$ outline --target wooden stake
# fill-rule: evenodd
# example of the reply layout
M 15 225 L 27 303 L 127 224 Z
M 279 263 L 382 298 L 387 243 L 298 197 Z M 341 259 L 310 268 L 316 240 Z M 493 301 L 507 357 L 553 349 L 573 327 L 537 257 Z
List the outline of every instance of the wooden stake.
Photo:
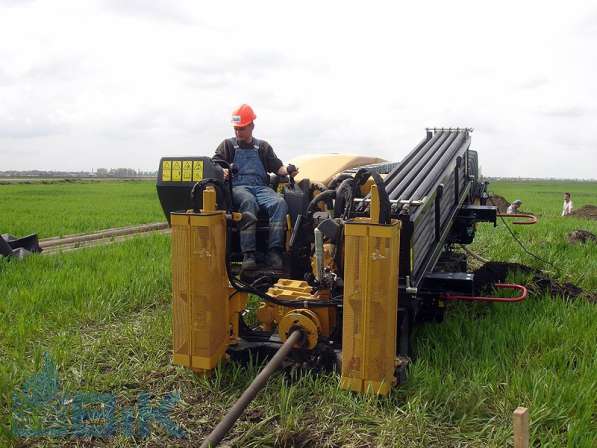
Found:
M 529 418 L 528 409 L 523 407 L 518 407 L 513 414 L 513 424 L 514 444 L 514 448 L 529 448 Z

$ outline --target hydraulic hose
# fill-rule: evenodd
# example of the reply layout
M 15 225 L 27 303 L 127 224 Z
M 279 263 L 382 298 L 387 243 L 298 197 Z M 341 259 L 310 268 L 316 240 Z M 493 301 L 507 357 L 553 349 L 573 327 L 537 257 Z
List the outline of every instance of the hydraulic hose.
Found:
M 333 190 L 329 189 L 331 190 L 326 190 L 313 198 L 309 204 L 307 209 L 307 213 L 312 214 L 316 209 L 319 202 L 328 200 L 329 199 L 335 199 L 336 197 L 336 190 Z
M 342 182 L 347 179 L 353 179 L 352 175 L 348 174 L 340 174 L 331 181 L 328 185 L 328 189 L 337 189 L 337 188 L 340 184 Z
M 365 168 L 361 168 L 357 172 L 354 179 L 354 183 L 352 187 L 352 194 L 346 208 L 344 215 L 344 219 L 349 220 L 353 212 L 354 205 L 353 204 L 353 199 L 357 196 L 358 188 L 367 181 L 369 177 L 372 177 L 377 187 L 380 201 L 379 224 L 389 224 L 391 221 L 391 203 L 382 178 L 376 171 L 371 171 Z
M 354 179 L 352 177 L 348 177 L 341 181 L 336 190 L 336 200 L 334 206 L 334 217 L 337 218 L 342 217 L 344 213 L 348 202 L 352 200 L 352 192 L 354 183 Z
M 216 201 L 222 206 L 223 204 L 227 212 L 230 212 L 232 196 L 227 197 L 224 183 L 220 180 L 215 178 L 206 178 L 194 184 L 191 190 L 190 196 L 194 212 L 199 212 L 199 208 L 197 203 L 198 199 L 207 186 L 212 185 L 216 191 Z
M 226 232 L 226 253 L 225 262 L 228 279 L 233 287 L 239 292 L 247 292 L 258 296 L 265 301 L 278 305 L 293 308 L 302 308 L 335 307 L 338 305 L 327 301 L 323 301 L 305 300 L 301 301 L 297 300 L 286 300 L 278 299 L 267 294 L 242 282 L 233 276 L 231 269 L 230 255 L 228 249 L 230 246 L 230 229 L 228 228 Z

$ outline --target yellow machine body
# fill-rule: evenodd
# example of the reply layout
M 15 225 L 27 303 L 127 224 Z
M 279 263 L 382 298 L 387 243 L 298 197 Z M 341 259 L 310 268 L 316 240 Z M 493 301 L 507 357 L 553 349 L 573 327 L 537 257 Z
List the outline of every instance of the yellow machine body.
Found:
M 330 298 L 320 295 L 311 295 L 311 288 L 306 281 L 286 279 L 279 279 L 277 283 L 267 291 L 267 294 L 278 299 L 296 301 L 300 303 L 304 302 L 306 309 L 309 301 L 316 301 L 327 300 Z M 279 326 L 285 316 L 296 308 L 285 307 L 281 305 L 277 305 L 266 302 L 262 302 L 260 306 L 257 310 L 257 319 L 260 323 L 263 330 L 271 331 L 275 326 Z M 336 314 L 334 308 L 321 307 L 319 308 L 312 308 L 311 311 L 317 316 L 319 329 L 320 333 L 324 336 L 329 336 L 336 323 Z
M 395 380 L 398 291 L 398 269 L 400 222 L 396 221 L 388 225 L 381 225 L 369 218 L 356 219 L 345 223 L 344 301 L 343 316 L 341 388 L 365 393 L 388 394 Z
M 308 349 L 312 349 L 316 347 L 321 330 L 321 325 L 317 314 L 313 311 L 309 309 L 294 309 L 283 316 L 278 326 L 278 332 L 281 340 L 285 342 L 294 328 L 301 328 L 306 341 L 301 345 Z
M 173 312 L 173 363 L 204 373 L 213 370 L 225 356 L 229 345 L 239 343 L 239 315 L 247 305 L 247 294 L 238 292 L 231 286 L 226 269 L 226 243 L 227 219 L 238 221 L 242 215 L 216 210 L 216 192 L 209 186 L 203 193 L 203 209 L 199 212 L 190 211 L 171 214 L 172 234 Z M 377 188 L 374 184 L 371 188 L 371 218 L 356 218 L 345 223 L 344 232 L 344 275 L 341 388 L 367 393 L 388 394 L 395 381 L 397 315 L 398 297 L 398 269 L 400 222 L 394 221 L 388 225 L 378 224 L 379 200 Z M 316 349 L 320 336 L 329 337 L 338 325 L 335 307 L 310 307 L 309 302 L 330 300 L 330 290 L 323 288 L 314 293 L 312 287 L 305 281 L 281 278 L 266 292 L 270 296 L 284 302 L 296 302 L 296 307 L 263 301 L 256 311 L 256 317 L 264 331 L 277 330 L 281 340 L 285 341 L 293 329 L 300 328 L 304 334 L 303 348 Z M 329 246 L 325 259 L 326 267 L 332 264 L 334 247 Z
M 303 179 L 307 178 L 314 182 L 322 183 L 327 185 L 331 181 L 335 175 L 349 169 L 374 163 L 385 162 L 385 160 L 381 158 L 370 156 L 345 153 L 338 153 L 334 154 L 310 154 L 297 157 L 288 162 L 300 167 L 300 172 L 295 178 L 297 182 Z
M 228 299 L 234 290 L 229 283 L 225 266 L 226 216 L 224 212 L 215 210 L 215 191 L 209 189 L 204 192 L 204 203 L 206 208 L 199 213 L 187 212 L 171 214 L 172 235 L 173 341 L 173 363 L 187 367 L 199 372 L 205 372 L 215 368 L 224 355 L 230 343 L 235 343 L 238 337 L 238 315 L 246 305 L 246 294 L 237 293 L 232 299 Z

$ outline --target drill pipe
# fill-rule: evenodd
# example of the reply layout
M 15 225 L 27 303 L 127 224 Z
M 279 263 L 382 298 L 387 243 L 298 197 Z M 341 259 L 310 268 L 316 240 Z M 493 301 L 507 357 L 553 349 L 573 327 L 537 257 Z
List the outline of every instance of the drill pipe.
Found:
M 218 445 L 247 407 L 265 385 L 270 376 L 277 370 L 295 344 L 300 343 L 304 336 L 301 330 L 295 330 L 289 336 L 269 362 L 257 376 L 221 421 L 201 444 L 201 448 L 214 448 Z

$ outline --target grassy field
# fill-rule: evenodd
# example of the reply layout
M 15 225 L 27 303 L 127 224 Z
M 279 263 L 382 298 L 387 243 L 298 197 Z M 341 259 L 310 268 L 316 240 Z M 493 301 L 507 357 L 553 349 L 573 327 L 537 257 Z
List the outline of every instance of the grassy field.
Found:
M 584 288 L 597 290 L 597 257 L 594 244 L 578 245 L 570 245 L 567 240 L 567 236 L 572 230 L 585 229 L 597 235 L 597 222 L 573 217 L 561 217 L 564 192 L 570 192 L 576 209 L 588 204 L 597 205 L 597 183 L 579 182 L 496 182 L 490 185 L 490 191 L 503 196 L 510 201 L 520 199 L 523 203 L 520 210 L 535 214 L 539 220 L 538 224 L 530 226 L 511 226 L 515 233 L 531 252 L 545 261 L 539 260 L 525 253 L 512 239 L 500 220 L 498 228 L 492 229 L 485 224 L 474 243 L 470 247 L 494 260 L 518 262 L 546 271 L 552 276 L 561 280 L 571 281 Z
M 113 227 L 161 221 L 165 220 L 158 201 L 154 181 L 82 181 L 80 182 L 59 182 L 0 185 L 0 233 L 7 233 L 21 237 L 35 232 L 41 238 L 79 233 L 84 233 Z
M 196 446 L 254 377 L 257 368 L 225 365 L 209 378 L 202 378 L 170 364 L 171 341 L 169 236 L 154 235 L 125 241 L 118 245 L 89 248 L 62 256 L 31 257 L 19 263 L 0 263 L 0 446 Z M 581 299 L 569 301 L 539 293 L 521 304 L 461 305 L 450 307 L 444 324 L 423 326 L 416 331 L 416 354 L 407 385 L 394 390 L 388 398 L 358 396 L 338 389 L 337 375 L 309 375 L 298 378 L 275 376 L 230 434 L 229 443 L 234 447 L 290 446 L 353 447 L 502 447 L 511 444 L 511 412 L 520 405 L 530 408 L 533 447 L 593 447 L 597 438 L 597 359 L 595 342 L 597 333 L 597 305 Z M 44 352 L 55 362 L 65 396 L 83 392 L 115 394 L 117 409 L 139 409 L 139 393 L 149 392 L 154 406 L 170 392 L 180 392 L 180 399 L 169 415 L 186 432 L 188 439 L 171 438 L 161 425 L 152 425 L 149 437 L 126 437 L 118 431 L 110 438 L 17 438 L 10 431 L 20 425 L 13 392 L 43 366 Z M 480 225 L 474 249 L 491 259 L 515 261 L 546 269 L 553 277 L 574 282 L 588 290 L 597 290 L 596 244 L 571 246 L 565 242 L 568 231 L 582 228 L 597 234 L 597 222 L 559 217 L 562 191 L 571 191 L 577 208 L 585 203 L 597 203 L 597 183 L 524 183 L 494 183 L 491 190 L 510 199 L 523 199 L 523 208 L 541 215 L 537 226 L 518 226 L 513 230 L 531 251 L 554 265 L 546 265 L 523 252 L 503 226 Z M 47 419 L 71 424 L 73 417 L 60 414 L 75 405 L 66 399 Z M 140 184 L 138 197 L 153 194 L 152 189 Z M 110 226 L 144 222 L 137 216 Z M 78 201 L 79 185 L 71 185 L 73 202 Z M 136 200 L 110 201 L 113 208 Z M 57 219 L 57 234 L 62 233 Z M 1 219 L 11 221 L 4 213 Z

